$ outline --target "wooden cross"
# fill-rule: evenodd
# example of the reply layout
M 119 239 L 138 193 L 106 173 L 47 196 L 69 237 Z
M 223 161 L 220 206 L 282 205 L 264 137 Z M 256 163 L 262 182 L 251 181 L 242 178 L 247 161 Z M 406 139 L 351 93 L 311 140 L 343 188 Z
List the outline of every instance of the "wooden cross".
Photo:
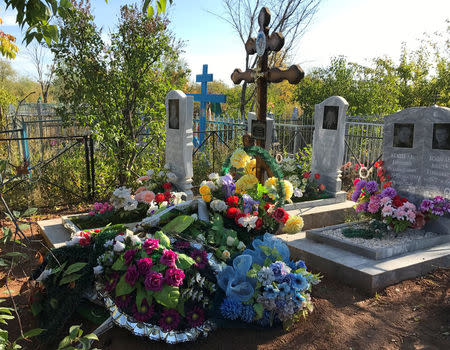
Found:
M 257 87 L 257 97 L 256 110 L 257 120 L 266 123 L 267 105 L 267 83 L 278 83 L 285 80 L 292 84 L 298 84 L 304 76 L 303 70 L 297 65 L 293 65 L 286 70 L 282 70 L 276 67 L 268 69 L 268 56 L 269 52 L 276 52 L 280 51 L 284 44 L 284 36 L 278 32 L 269 35 L 269 25 L 271 16 L 268 8 L 263 7 L 260 12 L 258 18 L 258 22 L 260 26 L 260 30 L 256 38 L 249 38 L 245 45 L 246 52 L 250 55 L 257 53 L 259 58 L 256 70 L 248 69 L 244 72 L 239 69 L 235 69 L 232 74 L 231 78 L 234 84 L 238 84 L 242 81 L 252 83 L 256 81 Z M 262 159 L 256 157 L 257 162 L 256 167 L 256 175 L 260 183 L 264 183 L 264 172 L 267 168 Z M 265 140 L 256 140 L 256 144 L 261 147 L 265 148 Z

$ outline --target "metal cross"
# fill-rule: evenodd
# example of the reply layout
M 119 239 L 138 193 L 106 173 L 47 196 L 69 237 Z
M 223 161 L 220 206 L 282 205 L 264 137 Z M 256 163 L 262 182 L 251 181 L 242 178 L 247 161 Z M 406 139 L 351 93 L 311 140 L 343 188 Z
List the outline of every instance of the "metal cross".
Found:
M 256 70 L 248 69 L 244 72 L 239 69 L 235 69 L 230 77 L 235 84 L 239 84 L 242 80 L 248 83 L 257 83 L 257 94 L 256 111 L 257 119 L 265 124 L 267 111 L 267 83 L 278 83 L 285 80 L 292 84 L 298 84 L 304 76 L 303 70 L 297 65 L 293 65 L 286 70 L 282 70 L 276 67 L 268 69 L 268 56 L 269 52 L 276 52 L 280 51 L 284 44 L 284 36 L 278 32 L 273 33 L 269 35 L 269 25 L 271 17 L 270 12 L 267 7 L 263 7 L 260 12 L 258 18 L 258 22 L 260 26 L 260 30 L 256 38 L 249 38 L 245 45 L 246 52 L 250 55 L 257 54 L 259 58 Z M 256 176 L 262 184 L 264 180 L 264 171 L 266 167 L 261 158 L 257 157 Z M 256 140 L 258 146 L 265 148 L 265 140 Z

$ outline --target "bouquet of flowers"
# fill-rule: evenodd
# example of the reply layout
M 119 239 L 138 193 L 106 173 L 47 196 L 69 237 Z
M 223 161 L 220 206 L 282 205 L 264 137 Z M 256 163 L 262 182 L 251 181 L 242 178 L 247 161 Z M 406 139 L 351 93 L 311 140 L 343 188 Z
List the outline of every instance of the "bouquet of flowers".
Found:
M 426 220 L 435 219 L 439 217 L 450 213 L 450 201 L 446 199 L 441 196 L 437 196 L 431 200 L 427 199 L 423 200 L 420 205 L 420 209 Z
M 252 244 L 253 249 L 248 249 L 233 259 L 232 266 L 225 267 L 217 276 L 218 285 L 226 295 L 219 309 L 223 317 L 230 320 L 239 320 L 249 323 L 254 323 L 264 327 L 268 327 L 274 324 L 283 322 L 285 328 L 289 328 L 292 323 L 313 310 L 312 302 L 309 294 L 313 285 L 320 282 L 320 276 L 308 272 L 303 261 L 294 261 L 290 260 L 289 250 L 286 244 L 274 236 L 267 233 L 260 239 L 255 239 Z
M 105 252 L 97 258 L 98 265 L 94 269 L 97 280 L 101 282 L 99 287 L 105 298 L 109 298 L 114 301 L 115 306 L 133 322 L 145 322 L 146 326 L 165 332 L 176 331 L 182 331 L 202 326 L 206 322 L 208 313 L 215 288 L 214 275 L 211 269 L 207 253 L 200 245 L 192 244 L 183 240 L 172 240 L 159 230 L 150 238 L 141 240 L 138 236 L 131 234 L 120 234 L 113 238 L 104 242 Z

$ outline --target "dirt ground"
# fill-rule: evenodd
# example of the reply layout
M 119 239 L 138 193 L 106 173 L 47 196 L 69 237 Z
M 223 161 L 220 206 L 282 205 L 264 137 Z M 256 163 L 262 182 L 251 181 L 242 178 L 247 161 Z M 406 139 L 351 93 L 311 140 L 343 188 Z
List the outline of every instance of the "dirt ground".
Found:
M 98 348 L 106 350 L 141 349 L 231 349 L 354 349 L 450 349 L 450 269 L 440 268 L 425 276 L 391 286 L 380 292 L 374 297 L 370 297 L 328 276 L 318 285 L 313 288 L 314 312 L 287 332 L 280 329 L 258 330 L 232 329 L 218 329 L 207 338 L 191 343 L 172 346 L 160 343 L 155 343 L 133 336 L 123 329 L 116 327 L 101 336 L 99 342 L 94 344 Z M 27 281 L 30 273 L 39 263 L 46 251 L 41 237 L 37 232 L 37 226 L 33 225 L 26 233 L 33 241 L 29 247 L 24 247 L 0 244 L 0 255 L 13 250 L 24 252 L 29 258 L 11 271 L 6 285 L 8 270 L 0 267 L 0 297 L 7 300 L 1 305 L 13 307 L 8 290 L 9 288 L 21 317 L 22 328 L 26 331 L 37 326 L 29 309 L 30 286 Z M 20 342 L 24 349 L 50 349 L 55 348 L 40 344 L 35 340 Z M 10 339 L 14 339 L 20 334 L 17 318 L 10 321 L 7 327 L 10 333 Z M 66 335 L 71 325 L 80 323 L 80 318 L 73 317 L 67 325 L 61 325 L 61 339 Z M 83 330 L 88 333 L 96 327 L 83 320 Z M 4 221 L 0 221 L 0 225 L 10 225 Z

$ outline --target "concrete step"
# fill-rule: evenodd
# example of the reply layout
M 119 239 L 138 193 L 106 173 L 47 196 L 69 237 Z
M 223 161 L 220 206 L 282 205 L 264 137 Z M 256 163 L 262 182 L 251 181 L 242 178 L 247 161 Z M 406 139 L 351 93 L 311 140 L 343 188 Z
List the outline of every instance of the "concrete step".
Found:
M 63 226 L 61 222 L 61 218 L 56 218 L 58 219 L 54 219 L 38 221 L 38 225 L 41 233 L 46 243 L 49 248 L 58 248 L 64 246 L 66 241 L 68 241 L 71 239 L 70 232 Z
M 293 235 L 283 235 L 277 236 L 287 243 L 291 251 L 291 255 L 297 259 L 302 259 L 310 269 L 329 275 L 345 284 L 351 285 L 372 294 L 388 286 L 404 280 L 414 278 L 425 274 L 437 267 L 450 267 L 450 243 L 441 244 L 428 248 L 380 260 L 375 260 L 335 247 L 308 239 L 304 231 Z
M 356 203 L 347 200 L 343 202 L 320 206 L 308 207 L 286 211 L 291 215 L 301 215 L 304 221 L 304 225 L 303 230 L 307 230 L 315 228 L 319 228 L 343 223 L 347 221 L 353 221 L 356 216 L 355 210 L 353 208 Z

